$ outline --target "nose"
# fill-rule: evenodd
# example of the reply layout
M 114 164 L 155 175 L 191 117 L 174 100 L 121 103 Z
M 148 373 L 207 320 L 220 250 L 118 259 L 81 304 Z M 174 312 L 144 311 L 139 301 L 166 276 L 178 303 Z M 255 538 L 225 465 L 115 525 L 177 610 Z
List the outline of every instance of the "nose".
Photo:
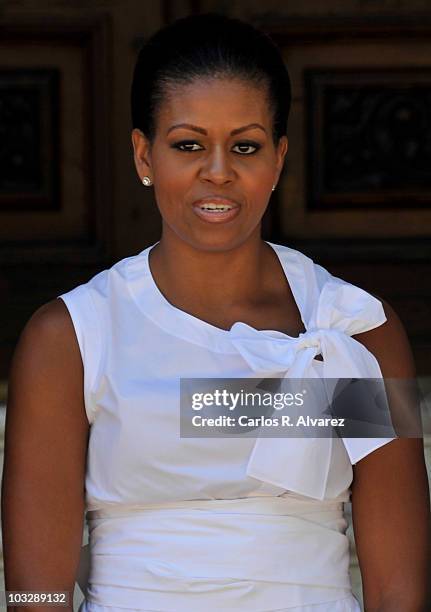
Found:
M 206 180 L 218 184 L 223 184 L 232 181 L 235 175 L 235 173 L 232 167 L 232 160 L 230 160 L 228 152 L 224 151 L 222 147 L 216 147 L 212 150 L 205 157 L 200 173 L 201 180 Z

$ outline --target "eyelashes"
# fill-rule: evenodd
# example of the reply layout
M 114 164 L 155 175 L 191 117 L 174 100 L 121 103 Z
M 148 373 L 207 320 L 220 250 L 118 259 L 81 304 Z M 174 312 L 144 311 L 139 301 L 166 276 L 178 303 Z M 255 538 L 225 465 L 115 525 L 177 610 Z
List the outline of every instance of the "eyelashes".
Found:
M 240 155 L 252 155 L 256 153 L 261 148 L 261 144 L 254 142 L 242 141 L 235 144 L 234 147 L 239 147 L 249 149 L 251 148 L 255 150 L 250 152 L 240 151 L 235 151 Z M 197 151 L 201 150 L 201 148 L 194 149 L 190 148 L 181 148 L 184 147 L 188 147 L 194 145 L 201 146 L 196 141 L 190 140 L 184 140 L 172 144 L 171 147 L 177 149 L 181 151 L 193 153 Z

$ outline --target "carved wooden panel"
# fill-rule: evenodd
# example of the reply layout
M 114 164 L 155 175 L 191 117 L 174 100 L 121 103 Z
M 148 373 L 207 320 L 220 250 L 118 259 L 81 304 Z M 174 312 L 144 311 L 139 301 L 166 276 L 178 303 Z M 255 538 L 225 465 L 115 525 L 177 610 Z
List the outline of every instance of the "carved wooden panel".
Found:
M 0 179 L 0 262 L 5 264 L 38 260 L 88 262 L 89 258 L 96 262 L 106 255 L 106 222 L 108 217 L 110 197 L 109 114 L 109 43 L 110 19 L 104 15 L 90 18 L 71 19 L 39 15 L 2 20 L 0 25 L 0 131 L 3 136 L 0 153 L 2 159 Z
M 109 113 L 110 87 L 110 18 L 104 14 L 74 19 L 34 14 L 2 19 L 0 23 L 0 336 L 0 378 L 6 377 L 12 352 L 23 325 L 38 306 L 89 277 L 109 262 L 107 234 L 112 195 L 109 139 L 111 118 Z
M 431 123 L 429 111 L 431 96 L 431 17 L 348 17 L 336 16 L 315 18 L 255 16 L 254 22 L 269 33 L 282 49 L 292 81 L 292 105 L 288 128 L 289 147 L 283 176 L 271 201 L 265 227 L 265 237 L 299 249 L 326 267 L 333 273 L 361 286 L 389 302 L 395 309 L 405 325 L 412 344 L 419 374 L 431 375 L 431 175 L 429 171 L 431 154 Z
M 59 109 L 60 71 L 54 68 L 25 69 L 21 68 L 0 69 L 0 211 L 28 211 L 55 210 L 59 208 L 61 200 L 59 166 L 60 144 L 58 113 Z
M 308 209 L 320 209 L 365 208 L 372 209 L 401 207 L 410 210 L 431 205 L 431 117 L 429 111 L 431 103 L 431 69 L 363 69 L 355 67 L 349 70 L 345 68 L 315 69 L 307 67 L 304 71 L 304 84 L 306 92 L 306 112 L 308 164 L 308 189 L 306 205 Z

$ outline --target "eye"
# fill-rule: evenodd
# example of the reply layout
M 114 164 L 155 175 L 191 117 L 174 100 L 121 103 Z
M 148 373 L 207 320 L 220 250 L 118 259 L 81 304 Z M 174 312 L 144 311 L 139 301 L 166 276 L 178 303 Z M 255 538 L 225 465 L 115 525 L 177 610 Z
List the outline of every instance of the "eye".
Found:
M 242 155 L 251 155 L 257 152 L 261 147 L 260 143 L 252 142 L 240 142 L 233 146 L 238 147 L 242 150 L 236 152 Z M 186 152 L 193 152 L 198 151 L 202 149 L 198 143 L 190 140 L 191 141 L 183 141 L 177 142 L 172 144 L 171 147 Z M 199 147 L 201 148 L 190 148 L 195 146 Z M 250 149 L 255 149 L 251 151 Z M 247 150 L 243 149 L 249 149 Z
M 261 147 L 258 143 L 246 142 L 236 143 L 235 147 L 239 147 L 242 148 L 241 154 L 244 155 L 250 155 L 256 153 Z M 244 151 L 244 148 L 249 149 L 251 148 L 255 150 L 252 151 Z
M 183 147 L 188 147 L 199 144 L 194 141 L 183 141 L 175 143 L 174 143 L 171 148 L 176 148 L 182 151 L 190 152 L 194 152 L 200 149 L 182 148 Z

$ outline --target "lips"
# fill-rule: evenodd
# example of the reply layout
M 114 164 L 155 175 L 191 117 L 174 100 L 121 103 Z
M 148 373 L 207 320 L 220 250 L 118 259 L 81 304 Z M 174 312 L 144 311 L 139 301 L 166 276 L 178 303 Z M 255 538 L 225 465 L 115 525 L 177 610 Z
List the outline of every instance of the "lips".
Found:
M 201 220 L 213 223 L 220 223 L 227 222 L 234 218 L 239 214 L 240 208 L 240 204 L 234 200 L 219 196 L 208 196 L 198 200 L 193 203 L 193 210 Z
M 230 208 L 235 208 L 239 207 L 239 203 L 231 199 L 219 196 L 208 196 L 198 200 L 193 203 L 193 206 L 196 207 L 202 208 L 208 205 L 213 205 L 226 207 L 227 206 Z

